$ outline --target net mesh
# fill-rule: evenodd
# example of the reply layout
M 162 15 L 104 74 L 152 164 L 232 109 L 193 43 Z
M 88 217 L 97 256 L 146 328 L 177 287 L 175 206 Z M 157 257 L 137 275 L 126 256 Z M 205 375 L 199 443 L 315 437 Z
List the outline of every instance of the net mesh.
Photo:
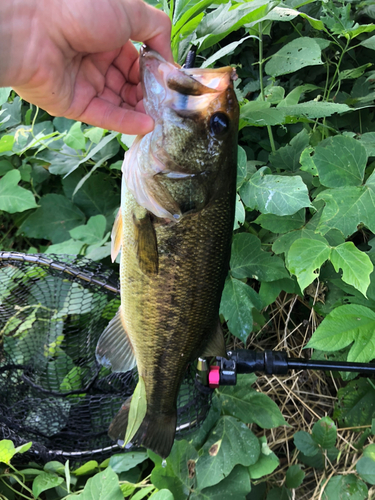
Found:
M 90 459 L 103 460 L 115 452 L 123 451 L 107 435 L 108 426 L 124 400 L 132 394 L 137 382 L 136 370 L 125 373 L 114 373 L 98 364 L 95 355 L 96 345 L 100 335 L 120 305 L 118 276 L 113 270 L 83 257 L 21 254 L 12 252 L 0 252 L 0 439 L 12 439 L 16 446 L 32 441 L 33 445 L 28 453 L 39 462 L 69 459 L 77 464 Z M 210 396 L 195 384 L 193 366 L 187 371 L 178 396 L 177 438 L 203 421 L 210 405 Z

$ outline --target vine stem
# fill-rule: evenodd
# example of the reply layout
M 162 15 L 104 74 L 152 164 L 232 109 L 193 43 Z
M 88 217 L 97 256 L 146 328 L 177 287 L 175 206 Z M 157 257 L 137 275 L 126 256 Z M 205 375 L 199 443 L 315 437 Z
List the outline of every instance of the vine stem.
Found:
M 263 55 L 263 34 L 262 30 L 263 26 L 261 21 L 259 24 L 259 71 L 260 91 L 260 95 L 263 102 L 265 101 L 264 91 L 263 76 L 263 66 L 264 62 Z M 267 129 L 271 146 L 272 152 L 276 151 L 271 125 L 267 125 Z

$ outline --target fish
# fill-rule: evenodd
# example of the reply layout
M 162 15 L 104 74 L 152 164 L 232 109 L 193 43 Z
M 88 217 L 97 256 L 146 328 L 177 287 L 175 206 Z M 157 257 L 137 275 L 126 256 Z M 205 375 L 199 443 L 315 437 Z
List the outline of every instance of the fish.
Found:
M 226 356 L 225 343 L 219 319 L 220 300 L 228 270 L 235 209 L 239 107 L 234 89 L 235 69 L 231 67 L 215 69 L 186 69 L 168 62 L 153 50 L 143 46 L 140 53 L 140 74 L 145 110 L 155 121 L 154 131 L 137 138 L 125 155 L 122 171 L 121 206 L 112 231 L 112 260 L 116 258 L 121 248 L 120 269 L 121 306 L 100 337 L 96 351 L 97 361 L 115 372 L 125 372 L 137 366 L 139 378 L 145 389 L 145 415 L 131 442 L 148 448 L 164 458 L 169 456 L 174 440 L 177 418 L 177 394 L 188 365 L 200 356 Z M 129 421 L 130 397 L 122 406 L 110 425 L 108 433 L 111 438 L 123 443 Z

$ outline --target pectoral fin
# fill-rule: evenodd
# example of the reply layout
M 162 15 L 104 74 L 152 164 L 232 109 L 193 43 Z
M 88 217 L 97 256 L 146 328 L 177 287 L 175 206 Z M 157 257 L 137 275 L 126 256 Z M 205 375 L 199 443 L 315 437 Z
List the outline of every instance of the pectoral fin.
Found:
M 220 320 L 218 319 L 217 325 L 215 330 L 212 335 L 208 344 L 200 356 L 205 357 L 216 356 L 227 357 L 224 335 L 221 326 Z
M 121 248 L 122 244 L 122 219 L 121 208 L 120 208 L 115 219 L 115 221 L 112 229 L 111 238 L 111 256 L 112 262 L 114 262 Z
M 154 227 L 151 220 L 150 214 L 145 210 L 143 214 L 133 213 L 133 219 L 135 230 L 135 239 L 137 247 L 137 254 L 140 268 L 145 275 L 152 276 L 158 274 L 158 255 L 156 235 Z
M 132 345 L 124 327 L 121 310 L 121 305 L 115 316 L 110 322 L 99 339 L 96 350 L 96 357 L 99 363 L 107 367 L 112 369 L 113 372 L 126 372 L 136 366 L 136 361 Z

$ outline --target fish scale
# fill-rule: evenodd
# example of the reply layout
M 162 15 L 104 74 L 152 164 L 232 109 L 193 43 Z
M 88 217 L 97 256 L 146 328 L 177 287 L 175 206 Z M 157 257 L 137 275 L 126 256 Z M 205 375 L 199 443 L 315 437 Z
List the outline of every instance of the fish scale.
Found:
M 100 338 L 97 349 L 98 361 L 116 371 L 126 371 L 136 363 L 140 379 L 144 382 L 147 412 L 131 439 L 133 443 L 146 446 L 163 457 L 167 457 L 173 444 L 177 414 L 176 404 L 178 391 L 188 364 L 201 355 L 225 355 L 225 346 L 219 320 L 220 299 L 228 269 L 235 207 L 237 151 L 238 105 L 233 88 L 233 68 L 228 68 L 187 71 L 165 62 L 157 53 L 147 50 L 142 52 L 140 65 L 146 111 L 155 119 L 155 141 L 152 135 L 138 138 L 126 154 L 123 169 L 122 204 L 113 232 L 113 257 L 122 248 L 120 269 L 121 308 Z M 124 440 L 128 424 L 131 401 L 127 399 L 110 425 L 109 434 L 113 439 Z M 190 92 L 189 99 L 180 99 Z M 219 117 L 219 126 L 212 118 Z

